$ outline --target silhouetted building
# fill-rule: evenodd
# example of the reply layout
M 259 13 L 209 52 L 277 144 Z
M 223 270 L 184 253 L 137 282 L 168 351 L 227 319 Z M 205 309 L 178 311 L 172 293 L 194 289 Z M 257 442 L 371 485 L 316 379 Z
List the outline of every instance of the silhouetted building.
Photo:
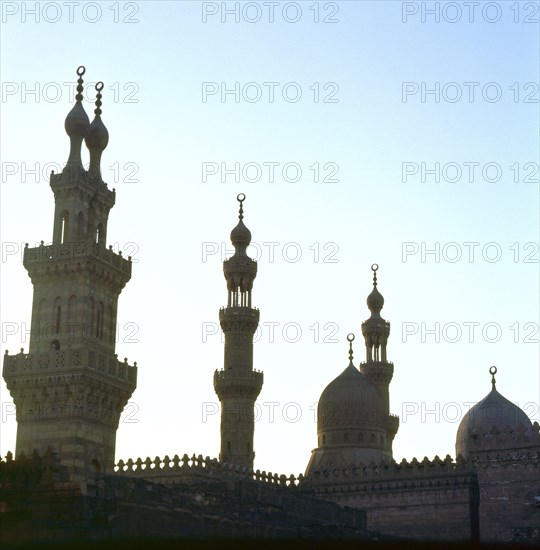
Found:
M 116 433 L 120 415 L 136 386 L 137 366 L 117 360 L 114 337 L 119 293 L 131 277 L 131 261 L 106 248 L 107 219 L 116 197 L 101 178 L 100 159 L 109 137 L 101 118 L 101 82 L 97 86 L 95 117 L 91 125 L 82 105 L 84 67 L 80 67 L 76 101 L 64 124 L 72 146 L 62 174 L 51 174 L 50 184 L 56 198 L 52 244 L 25 249 L 23 262 L 35 287 L 29 353 L 5 354 L 3 375 L 17 408 L 16 460 L 10 453 L 0 464 L 0 516 L 4 541 L 87 539 L 115 539 L 129 537 L 295 537 L 375 540 L 404 539 L 468 542 L 540 542 L 540 426 L 495 389 L 495 368 L 491 368 L 493 390 L 464 416 L 457 433 L 455 462 L 451 457 L 394 462 L 392 450 L 400 419 L 390 413 L 389 387 L 395 367 L 386 357 L 391 324 L 381 317 L 384 300 L 378 289 L 376 263 L 373 267 L 373 289 L 366 300 L 371 315 L 362 325 L 367 360 L 355 366 L 351 334 L 348 366 L 323 390 L 318 404 L 317 446 L 312 452 L 304 477 L 254 470 L 254 405 L 263 383 L 263 373 L 253 368 L 253 339 L 260 313 L 252 304 L 252 291 L 258 265 L 246 254 L 252 235 L 244 223 L 243 195 L 239 195 L 239 222 L 230 235 L 236 252 L 223 265 L 228 293 L 227 305 L 218 312 L 225 337 L 224 369 L 214 373 L 214 388 L 222 404 L 220 459 L 188 455 L 114 462 Z M 90 153 L 89 170 L 85 170 L 80 159 L 83 138 Z

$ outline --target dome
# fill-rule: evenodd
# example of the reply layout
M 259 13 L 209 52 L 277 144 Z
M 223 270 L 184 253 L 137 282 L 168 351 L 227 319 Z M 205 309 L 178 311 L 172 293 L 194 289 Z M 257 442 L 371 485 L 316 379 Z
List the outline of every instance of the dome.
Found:
M 483 450 L 503 449 L 500 443 L 492 437 L 493 431 L 500 432 L 517 432 L 521 430 L 532 430 L 532 422 L 523 410 L 500 394 L 493 385 L 492 391 L 468 411 L 463 418 L 458 429 L 456 439 L 456 455 L 467 457 L 472 450 L 478 450 L 480 444 Z
M 251 241 L 251 233 L 247 227 L 244 224 L 242 220 L 240 220 L 235 228 L 231 232 L 230 237 L 232 244 L 236 247 L 247 248 Z
M 323 390 L 318 405 L 318 430 L 324 430 L 336 428 L 355 427 L 378 428 L 385 429 L 385 420 L 384 409 L 381 396 L 376 388 L 355 366 L 351 364 Z
M 109 134 L 99 115 L 96 115 L 94 119 L 88 128 L 85 138 L 85 143 L 89 150 L 96 150 L 103 151 L 107 146 L 109 139 Z
M 374 310 L 379 311 L 383 308 L 384 304 L 384 299 L 382 295 L 378 291 L 375 285 L 372 291 L 367 298 L 367 304 L 368 308 L 372 311 Z
M 65 119 L 65 129 L 68 136 L 77 136 L 84 137 L 90 124 L 88 116 L 80 101 L 77 101 Z

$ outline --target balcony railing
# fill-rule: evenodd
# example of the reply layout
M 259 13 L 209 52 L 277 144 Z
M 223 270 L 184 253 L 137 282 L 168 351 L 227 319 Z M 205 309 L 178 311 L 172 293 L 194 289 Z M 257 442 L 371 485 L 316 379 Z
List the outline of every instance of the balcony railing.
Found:
M 23 264 L 28 267 L 36 263 L 63 261 L 75 259 L 93 258 L 101 260 L 128 275 L 131 275 L 131 257 L 123 258 L 121 252 L 117 253 L 113 252 L 112 247 L 107 248 L 97 243 L 74 242 L 70 243 L 43 245 L 29 249 L 28 245 L 24 248 Z
M 4 362 L 3 373 L 5 377 L 15 377 L 20 375 L 70 372 L 81 369 L 87 368 L 103 375 L 136 385 L 137 375 L 137 362 L 130 366 L 126 360 L 119 361 L 117 355 L 105 354 L 94 350 L 80 349 L 50 350 L 43 352 L 25 354 L 21 348 L 21 353 L 14 355 L 9 355 L 7 349 L 4 356 Z

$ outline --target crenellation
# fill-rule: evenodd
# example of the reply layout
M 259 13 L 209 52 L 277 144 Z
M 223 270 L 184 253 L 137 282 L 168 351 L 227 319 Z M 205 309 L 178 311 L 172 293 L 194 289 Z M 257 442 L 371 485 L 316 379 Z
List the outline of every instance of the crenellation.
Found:
M 171 459 L 167 454 L 163 459 L 157 456 L 152 460 L 149 456 L 144 460 L 140 457 L 136 459 L 119 460 L 115 467 L 115 472 L 120 475 L 134 476 L 149 479 L 167 479 L 179 483 L 187 476 L 199 475 L 202 479 L 221 479 L 250 480 L 272 485 L 278 485 L 284 487 L 302 487 L 305 478 L 301 473 L 297 476 L 292 474 L 288 475 L 250 469 L 245 466 L 221 462 L 217 459 L 193 454 L 190 458 L 186 453 L 180 458 L 177 454 Z
M 38 353 L 25 353 L 22 347 L 20 353 L 13 355 L 9 355 L 9 351 L 5 349 L 3 369 L 4 376 L 8 376 L 12 378 L 25 376 L 32 373 L 44 374 L 48 373 L 71 372 L 81 371 L 87 368 L 94 371 L 98 371 L 108 378 L 115 379 L 135 385 L 137 378 L 137 363 L 129 365 L 126 357 L 123 362 L 119 361 L 117 355 L 101 353 L 88 349 L 81 349 L 51 350 Z M 105 370 L 105 365 L 109 366 Z

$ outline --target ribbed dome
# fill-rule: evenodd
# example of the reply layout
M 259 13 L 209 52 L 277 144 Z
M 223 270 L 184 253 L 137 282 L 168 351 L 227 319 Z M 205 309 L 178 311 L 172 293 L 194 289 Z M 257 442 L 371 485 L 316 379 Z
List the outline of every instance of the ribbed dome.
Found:
M 318 405 L 318 430 L 346 427 L 379 427 L 385 429 L 385 422 L 384 409 L 381 396 L 375 387 L 355 366 L 351 364 L 323 390 Z
M 251 241 L 251 233 L 249 229 L 245 226 L 242 220 L 240 220 L 235 228 L 231 232 L 230 237 L 232 244 L 236 247 L 247 248 Z
M 471 408 L 464 416 L 457 431 L 456 442 L 456 455 L 462 454 L 465 458 L 471 449 L 471 443 L 489 433 L 495 428 L 498 431 L 523 429 L 528 430 L 532 429 L 532 423 L 524 411 L 503 396 L 493 387 L 492 391 L 483 399 Z

